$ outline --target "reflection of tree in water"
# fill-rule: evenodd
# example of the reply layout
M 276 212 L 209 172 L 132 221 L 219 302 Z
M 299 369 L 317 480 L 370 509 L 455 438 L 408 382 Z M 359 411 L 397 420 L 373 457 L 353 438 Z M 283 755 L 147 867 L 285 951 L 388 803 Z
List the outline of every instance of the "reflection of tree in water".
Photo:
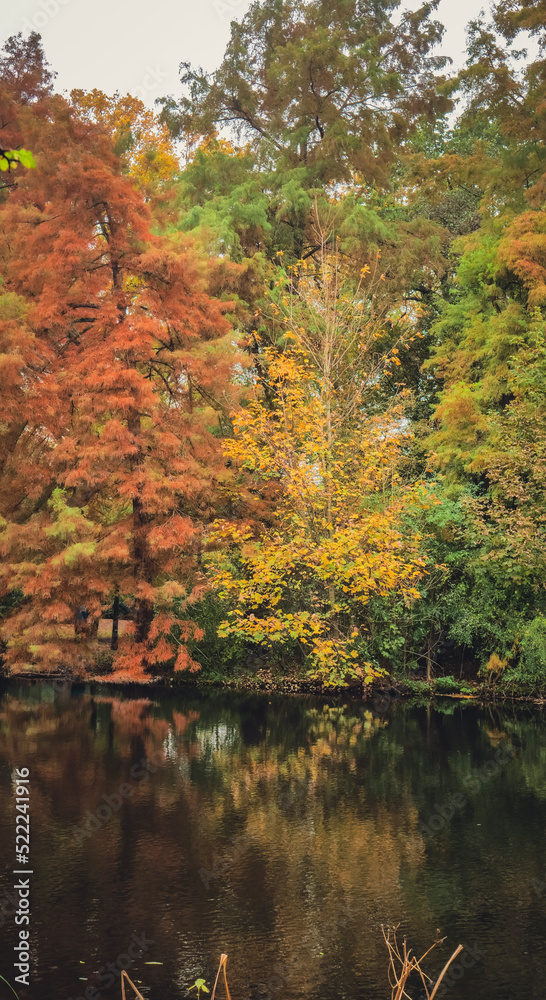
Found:
M 174 981 L 178 997 L 201 972 L 211 975 L 219 949 L 229 952 L 233 990 L 245 997 L 251 983 L 256 994 L 330 999 L 336 980 L 353 976 L 356 990 L 364 996 L 383 995 L 385 961 L 379 923 L 400 920 L 418 949 L 433 940 L 438 925 L 454 939 L 497 935 L 490 949 L 495 962 L 506 961 L 496 952 L 506 948 L 502 914 L 517 913 L 517 942 L 529 935 L 538 949 L 529 964 L 532 977 L 541 957 L 531 879 L 545 877 L 539 847 L 545 814 L 535 811 L 542 790 L 543 730 L 537 720 L 482 716 L 460 710 L 445 716 L 425 708 L 378 713 L 359 702 L 326 705 L 317 700 L 216 694 L 125 698 L 103 691 L 63 702 L 32 702 L 6 693 L 0 703 L 2 785 L 9 795 L 9 769 L 27 761 L 33 777 L 38 922 L 50 896 L 60 923 L 55 927 L 40 923 L 40 951 L 53 954 L 63 934 L 59 969 L 83 948 L 112 958 L 125 947 L 133 929 L 147 929 L 157 943 L 163 967 L 147 966 L 145 977 L 153 995 Z M 502 772 L 490 778 L 431 840 L 425 840 L 420 826 L 473 771 L 504 745 L 519 747 Z M 132 784 L 131 796 L 98 831 L 77 844 L 72 831 L 124 782 Z M 526 796 L 529 800 L 529 838 L 513 821 Z M 153 762 L 146 778 L 131 778 L 131 768 L 141 760 Z M 486 894 L 479 879 L 481 870 L 491 871 Z M 88 900 L 83 920 L 80 900 Z M 67 978 L 66 995 L 75 987 Z
M 243 743 L 247 746 L 259 745 L 264 740 L 266 731 L 268 712 L 268 707 L 267 702 L 263 699 L 249 699 L 248 702 L 243 701 L 240 709 L 240 730 Z

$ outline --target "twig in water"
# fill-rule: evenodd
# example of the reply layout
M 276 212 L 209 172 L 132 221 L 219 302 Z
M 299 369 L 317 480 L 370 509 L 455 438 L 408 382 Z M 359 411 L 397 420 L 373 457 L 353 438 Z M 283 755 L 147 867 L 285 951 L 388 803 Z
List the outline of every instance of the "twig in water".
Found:
M 211 996 L 211 1000 L 215 1000 L 215 994 L 220 973 L 221 970 L 223 970 L 223 975 L 226 993 L 227 1000 L 231 1000 L 229 989 L 227 981 L 226 970 L 226 966 L 228 955 L 221 953 L 220 961 L 214 985 Z
M 450 965 L 463 949 L 463 945 L 458 946 L 442 970 L 435 983 L 421 968 L 423 962 L 433 949 L 445 939 L 438 940 L 419 958 L 412 955 L 404 938 L 401 950 L 396 937 L 399 925 L 386 931 L 382 926 L 382 932 L 389 954 L 389 983 L 391 987 L 391 1000 L 412 1000 L 406 990 L 406 985 L 412 973 L 417 973 L 421 979 L 428 1000 L 433 1000 L 442 981 Z
M 121 984 L 122 1000 L 126 1000 L 125 985 L 125 978 L 129 985 L 134 991 L 138 999 L 139 1000 L 145 1000 L 135 984 L 133 983 L 125 970 L 122 970 L 121 977 Z

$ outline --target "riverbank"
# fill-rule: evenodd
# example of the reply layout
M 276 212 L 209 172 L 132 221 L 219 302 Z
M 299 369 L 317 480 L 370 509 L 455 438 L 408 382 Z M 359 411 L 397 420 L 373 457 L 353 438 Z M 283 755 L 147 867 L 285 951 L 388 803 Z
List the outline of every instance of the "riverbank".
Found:
M 263 670 L 254 674 L 221 680 L 197 680 L 192 683 L 201 688 L 222 688 L 236 691 L 265 692 L 291 694 L 308 694 L 343 697 L 348 695 L 369 702 L 375 707 L 401 699 L 427 700 L 432 701 L 442 698 L 483 704 L 495 702 L 528 702 L 542 707 L 546 705 L 546 700 L 540 693 L 518 694 L 512 690 L 492 689 L 485 684 L 473 684 L 466 681 L 458 681 L 451 676 L 434 678 L 430 683 L 423 680 L 389 678 L 370 684 L 355 684 L 343 686 L 329 686 L 304 678 L 277 677 L 271 671 Z M 173 687 L 184 686 L 176 682 Z
M 370 684 L 356 683 L 340 686 L 326 685 L 317 680 L 295 675 L 284 676 L 269 668 L 262 668 L 252 671 L 240 672 L 232 676 L 183 675 L 164 677 L 158 676 L 135 680 L 114 674 L 96 674 L 74 675 L 63 672 L 42 673 L 25 671 L 0 675 L 3 680 L 44 680 L 65 683 L 95 683 L 111 687 L 157 688 L 164 690 L 181 691 L 194 688 L 201 690 L 227 690 L 245 692 L 333 697 L 349 697 L 369 703 L 376 710 L 384 711 L 391 703 L 402 699 L 422 703 L 446 699 L 482 704 L 501 703 L 528 703 L 540 707 L 546 706 L 546 699 L 541 691 L 524 693 L 516 691 L 513 685 L 498 685 L 493 688 L 489 684 L 457 679 L 451 675 L 436 677 L 429 682 L 422 679 L 385 677 Z

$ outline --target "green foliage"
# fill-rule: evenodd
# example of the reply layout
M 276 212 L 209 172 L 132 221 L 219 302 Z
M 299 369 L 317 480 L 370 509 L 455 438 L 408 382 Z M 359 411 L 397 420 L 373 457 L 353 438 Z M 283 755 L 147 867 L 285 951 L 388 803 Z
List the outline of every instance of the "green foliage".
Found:
M 434 687 L 435 693 L 446 694 L 459 694 L 468 695 L 474 693 L 472 687 L 467 684 L 456 679 L 451 675 L 450 675 L 435 678 Z
M 520 657 L 517 666 L 509 669 L 505 673 L 503 679 L 507 684 L 513 684 L 525 692 L 544 692 L 546 688 L 546 618 L 543 613 L 527 624 L 522 633 L 520 644 Z
M 259 252 L 268 240 L 272 227 L 267 196 L 262 189 L 260 174 L 254 170 L 255 160 L 249 151 L 235 149 L 226 141 L 210 140 L 195 151 L 194 155 L 181 174 L 178 189 L 179 227 L 184 231 L 200 231 L 210 253 L 228 255 L 233 261 L 240 261 Z
M 0 599 L 0 619 L 9 617 L 10 615 L 17 607 L 21 602 L 23 598 L 23 593 L 19 590 L 11 590 Z
M 198 1000 L 200 996 L 201 990 L 205 993 L 209 993 L 209 990 L 205 984 L 205 980 L 202 978 L 198 978 L 193 985 L 189 989 L 189 991 L 196 989 L 197 993 Z
M 35 168 L 36 164 L 33 155 L 30 151 L 25 149 L 11 150 L 6 150 L 0 149 L 0 171 L 7 172 L 16 169 L 19 163 L 26 168 Z
M 353 0 L 281 0 L 266 0 L 253 3 L 241 22 L 231 21 L 231 36 L 221 65 L 211 76 L 185 62 L 181 81 L 187 92 L 178 102 L 172 98 L 163 99 L 164 117 L 175 134 L 213 136 L 218 128 L 230 127 L 238 140 L 251 141 L 264 164 L 286 171 L 303 166 L 307 176 L 305 188 L 349 179 L 355 169 L 374 180 L 384 177 L 392 158 L 393 140 L 409 133 L 423 115 L 449 106 L 437 91 L 435 74 L 446 62 L 429 54 L 444 31 L 439 23 L 430 20 L 431 6 L 426 4 L 414 13 L 405 13 L 397 26 L 392 21 L 393 0 L 382 0 L 372 5 L 362 5 Z
M 404 682 L 411 694 L 424 696 L 429 699 L 431 690 L 430 684 L 423 680 L 417 680 L 409 678 L 404 680 Z
M 431 694 L 440 695 L 460 695 L 467 696 L 475 693 L 474 689 L 467 683 L 457 679 L 452 675 L 445 675 L 434 679 L 431 683 L 423 680 L 405 677 L 404 682 L 405 687 L 414 695 L 429 697 Z
M 204 633 L 203 638 L 199 640 L 193 640 L 189 645 L 192 657 L 201 665 L 201 676 L 208 680 L 219 680 L 230 676 L 247 667 L 252 648 L 238 637 L 223 638 L 219 636 L 219 628 L 226 615 L 228 609 L 226 604 L 217 593 L 210 592 L 199 601 L 187 607 L 184 612 Z

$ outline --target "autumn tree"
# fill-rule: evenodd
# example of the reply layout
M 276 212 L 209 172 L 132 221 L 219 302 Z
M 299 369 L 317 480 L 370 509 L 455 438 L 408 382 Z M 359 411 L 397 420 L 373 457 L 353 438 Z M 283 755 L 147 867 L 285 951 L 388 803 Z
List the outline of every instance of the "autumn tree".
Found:
M 312 674 L 328 683 L 340 683 L 348 676 L 363 679 L 374 674 L 367 655 L 366 606 L 372 594 L 398 594 L 408 603 L 418 597 L 417 583 L 422 567 L 418 533 L 404 538 L 400 530 L 400 513 L 415 497 L 401 483 L 400 466 L 408 436 L 402 398 L 385 409 L 378 406 L 378 385 L 390 368 L 398 366 L 398 347 L 383 356 L 375 350 L 381 324 L 369 315 L 365 273 L 354 295 L 349 293 L 341 271 L 341 259 L 323 245 L 319 267 L 303 262 L 297 269 L 297 284 L 292 273 L 280 272 L 273 302 L 285 325 L 285 339 L 291 344 L 282 351 L 269 347 L 264 352 L 268 384 L 274 388 L 273 401 L 265 399 L 263 383 L 258 383 L 246 406 L 234 415 L 234 438 L 225 442 L 225 454 L 243 478 L 248 475 L 258 491 L 267 481 L 277 485 L 278 493 L 272 524 L 257 534 L 256 523 L 224 520 L 215 524 L 208 542 L 222 547 L 208 557 L 220 594 L 234 605 L 220 632 L 246 638 L 250 642 L 273 648 L 278 644 L 306 657 Z
M 454 131 L 434 166 L 435 179 L 470 185 L 477 198 L 479 223 L 470 234 L 463 234 L 452 246 L 456 267 L 454 280 L 446 292 L 432 331 L 433 353 L 425 368 L 439 380 L 429 445 L 433 461 L 453 478 L 481 477 L 489 461 L 493 426 L 512 399 L 510 368 L 512 360 L 528 349 L 533 338 L 534 310 L 546 307 L 546 261 L 544 257 L 544 181 L 546 171 L 544 100 L 546 82 L 543 57 L 544 27 L 537 13 L 541 6 L 508 0 L 492 7 L 492 25 L 475 19 L 469 26 L 468 63 L 459 76 L 458 85 L 466 97 L 466 105 Z M 537 34 L 541 49 L 538 57 L 520 64 L 526 53 L 514 45 L 522 28 Z M 493 447 L 503 447 L 498 437 Z
M 494 5 L 491 24 L 475 19 L 469 26 L 468 64 L 453 82 L 465 96 L 465 105 L 455 125 L 424 126 L 413 138 L 413 154 L 406 159 L 408 196 L 418 210 L 445 217 L 454 236 L 448 251 L 450 265 L 429 314 L 428 335 L 431 351 L 421 370 L 430 410 L 420 425 L 424 432 L 423 457 L 430 474 L 443 473 L 435 491 L 444 504 L 429 520 L 429 548 L 448 569 L 428 598 L 414 606 L 414 636 L 426 628 L 419 615 L 432 612 L 437 643 L 443 635 L 459 645 L 461 661 L 470 653 L 485 664 L 494 650 L 502 661 L 514 654 L 526 622 L 542 610 L 542 561 L 540 556 L 542 507 L 540 499 L 541 433 L 530 411 L 541 412 L 530 386 L 539 384 L 538 334 L 546 301 L 543 245 L 544 135 L 544 68 L 542 56 L 529 60 L 521 49 L 520 29 L 533 27 L 542 45 L 543 31 L 537 6 L 510 2 Z M 525 407 L 524 396 L 535 403 Z
M 47 62 L 41 42 L 41 36 L 34 31 L 24 40 L 21 32 L 11 37 L 4 43 L 0 56 L 0 79 L 2 83 L 2 99 L 6 102 L 13 100 L 22 105 L 33 104 L 51 96 L 56 75 Z
M 281 3 L 254 3 L 240 23 L 232 22 L 230 40 L 220 68 L 210 76 L 183 63 L 184 97 L 163 99 L 163 116 L 175 136 L 205 136 L 178 180 L 178 228 L 193 235 L 212 253 L 219 252 L 244 265 L 238 290 L 241 307 L 238 318 L 254 361 L 267 343 L 275 342 L 265 303 L 279 257 L 288 265 L 321 253 L 312 229 L 317 209 L 331 245 L 337 242 L 356 283 L 362 267 L 373 267 L 380 253 L 385 280 L 375 292 L 388 307 L 417 311 L 437 293 L 448 270 L 449 235 L 443 222 L 413 209 L 399 161 L 415 132 L 452 107 L 441 74 L 445 62 L 432 52 L 444 29 L 433 19 L 435 4 L 427 4 L 395 23 L 396 2 L 367 5 L 345 0 L 338 4 L 291 2 Z M 416 387 L 420 380 L 417 352 L 404 356 L 405 377 Z M 400 332 L 388 324 L 383 349 L 395 344 Z M 219 130 L 230 135 L 232 146 L 218 136 Z
M 546 577 L 545 547 L 546 511 L 544 502 L 546 486 L 545 390 L 546 348 L 544 321 L 537 310 L 534 316 L 529 346 L 512 359 L 509 366 L 508 383 L 512 399 L 491 424 L 486 470 L 489 489 L 487 495 L 477 499 L 469 506 L 475 517 L 475 530 L 482 543 L 481 557 L 495 575 L 516 585 L 529 583 L 539 592 L 543 590 Z
M 145 107 L 141 100 L 130 95 L 115 94 L 109 97 L 97 89 L 87 92 L 80 89 L 71 91 L 70 100 L 80 119 L 102 126 L 110 138 L 114 152 L 121 158 L 129 175 L 138 189 L 148 196 L 172 178 L 179 168 L 178 158 L 168 129 L 151 109 Z
M 396 26 L 392 16 L 398 4 L 389 0 L 372 6 L 345 0 L 337 3 L 268 0 L 253 4 L 240 23 L 232 22 L 230 39 L 221 66 L 210 76 L 184 62 L 182 78 L 186 96 L 164 98 L 162 114 L 174 135 L 200 135 L 211 139 L 224 129 L 243 150 L 249 168 L 241 178 L 241 163 L 229 163 L 225 157 L 208 158 L 209 171 L 227 168 L 221 183 L 196 210 L 195 164 L 188 165 L 181 178 L 181 227 L 208 227 L 214 238 L 219 233 L 228 253 L 240 260 L 241 250 L 252 256 L 260 254 L 272 263 L 281 251 L 289 264 L 318 251 L 312 237 L 312 219 L 317 198 L 328 216 L 333 199 L 338 203 L 337 233 L 346 241 L 343 248 L 357 273 L 379 249 L 389 260 L 387 288 L 399 295 L 407 286 L 401 257 L 411 273 L 410 284 L 432 269 L 438 273 L 443 265 L 437 226 L 408 219 L 402 209 L 403 194 L 396 203 L 381 194 L 393 191 L 392 171 L 404 142 L 422 120 L 448 109 L 439 73 L 445 61 L 431 54 L 443 31 L 441 25 L 430 18 L 436 4 L 425 4 L 417 13 L 406 13 Z
M 0 130 L 5 137 L 5 130 L 11 127 L 10 137 L 12 142 L 6 145 L 5 138 L 0 143 L 0 171 L 3 175 L 0 179 L 0 191 L 15 185 L 20 167 L 33 168 L 35 164 L 32 153 L 24 147 L 24 137 L 13 126 L 12 103 L 14 99 L 24 104 L 51 93 L 55 74 L 50 71 L 45 61 L 39 35 L 33 31 L 26 42 L 23 42 L 21 33 L 8 39 L 0 56 Z
M 169 636 L 179 650 L 175 665 L 181 669 L 190 663 L 184 640 L 196 627 L 171 610 L 176 596 L 180 608 L 201 583 L 196 560 L 202 520 L 210 516 L 211 477 L 220 458 L 213 430 L 222 406 L 233 359 L 224 305 L 208 295 L 208 266 L 177 241 L 151 236 L 149 209 L 126 177 L 102 130 L 79 118 L 65 100 L 36 90 L 36 99 L 25 102 L 7 93 L 17 117 L 6 130 L 8 137 L 24 134 L 36 156 L 37 170 L 27 172 L 1 208 L 0 268 L 4 279 L 1 302 L 4 387 L 2 402 L 2 587 L 21 592 L 23 602 L 4 625 L 7 664 L 82 664 L 82 645 L 91 636 L 102 609 L 118 591 L 134 601 L 134 635 L 121 644 L 116 665 L 134 677 L 147 665 L 173 661 Z M 88 617 L 79 642 L 75 642 L 73 625 L 83 608 Z

